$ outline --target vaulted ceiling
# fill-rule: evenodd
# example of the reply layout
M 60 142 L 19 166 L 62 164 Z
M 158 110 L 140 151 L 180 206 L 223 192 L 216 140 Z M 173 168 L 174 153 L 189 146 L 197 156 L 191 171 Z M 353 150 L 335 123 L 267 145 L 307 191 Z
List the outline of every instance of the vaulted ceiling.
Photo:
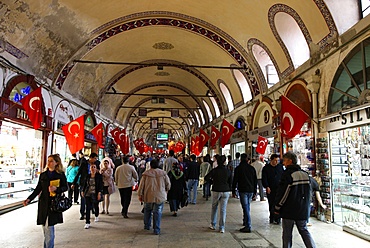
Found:
M 17 65 L 39 78 L 49 79 L 54 90 L 65 92 L 88 105 L 96 112 L 124 126 L 130 126 L 136 136 L 146 136 L 151 133 L 150 118 L 158 118 L 158 123 L 178 137 L 188 135 L 190 128 L 205 125 L 231 111 L 220 88 L 220 83 L 224 84 L 230 92 L 233 106 L 237 107 L 249 100 L 243 98 L 243 90 L 253 97 L 268 90 L 265 78 L 252 52 L 252 44 L 258 44 L 266 49 L 279 73 L 280 78 L 294 70 L 291 59 L 274 26 L 274 16 L 279 12 L 287 13 L 294 18 L 302 29 L 308 43 L 314 43 L 321 47 L 325 47 L 325 41 L 335 35 L 335 26 L 327 6 L 322 0 L 306 0 L 302 1 L 290 0 L 277 1 L 271 0 L 237 0 L 233 1 L 201 0 L 173 1 L 131 0 L 89 1 L 65 0 L 11 1 L 0 1 L 1 22 L 0 28 L 3 32 L 1 39 L 18 51 Z M 249 87 L 240 87 L 234 72 L 230 67 L 237 67 L 245 78 Z M 147 117 L 139 117 L 139 108 L 147 109 Z M 171 117 L 171 109 L 178 109 L 179 117 Z

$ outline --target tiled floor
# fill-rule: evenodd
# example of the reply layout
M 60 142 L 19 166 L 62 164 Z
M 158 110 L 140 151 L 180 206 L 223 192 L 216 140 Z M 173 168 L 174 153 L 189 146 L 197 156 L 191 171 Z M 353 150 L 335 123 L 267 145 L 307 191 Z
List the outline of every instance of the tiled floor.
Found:
M 213 231 L 208 228 L 210 220 L 211 201 L 206 201 L 198 193 L 198 200 L 196 205 L 190 205 L 179 211 L 178 217 L 173 217 L 169 211 L 169 205 L 165 204 L 165 209 L 162 216 L 161 235 L 153 235 L 152 231 L 143 230 L 143 215 L 141 211 L 142 206 L 138 203 L 136 192 L 134 192 L 129 212 L 129 219 L 124 219 L 120 213 L 119 195 L 116 191 L 111 197 L 110 215 L 100 215 L 100 220 L 97 224 L 92 221 L 91 228 L 87 230 L 84 229 L 84 221 L 79 221 L 79 205 L 73 205 L 71 209 L 64 213 L 64 223 L 56 226 L 56 232 L 55 247 L 102 247 L 106 248 L 113 247 L 203 247 L 207 248 L 214 247 L 281 247 L 281 226 L 268 224 L 268 206 L 267 201 L 260 201 L 252 202 L 252 233 L 242 233 L 238 232 L 242 222 L 242 212 L 239 201 L 235 199 L 230 199 L 228 204 L 227 213 L 226 232 L 222 234 L 217 231 Z M 37 204 L 33 204 L 0 216 L 0 247 L 4 248 L 13 247 L 42 247 L 43 237 L 41 226 L 36 226 Z M 355 247 L 359 248 L 370 247 L 370 243 L 345 232 L 337 225 L 324 223 L 311 218 L 313 226 L 309 228 L 318 248 L 323 247 Z M 294 247 L 305 247 L 295 228 L 294 235 Z

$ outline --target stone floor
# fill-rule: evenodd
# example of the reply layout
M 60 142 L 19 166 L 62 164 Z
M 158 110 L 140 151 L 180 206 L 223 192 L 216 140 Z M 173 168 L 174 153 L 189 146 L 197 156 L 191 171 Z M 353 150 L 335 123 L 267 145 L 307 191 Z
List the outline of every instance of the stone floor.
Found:
M 84 229 L 84 221 L 79 221 L 79 205 L 75 205 L 64 213 L 64 223 L 56 226 L 56 232 L 55 247 L 102 247 L 106 248 L 115 247 L 203 247 L 207 248 L 214 247 L 281 247 L 281 226 L 268 224 L 268 206 L 267 201 L 258 201 L 252 202 L 252 233 L 240 233 L 242 218 L 242 212 L 239 200 L 230 198 L 227 209 L 226 230 L 224 234 L 209 229 L 211 206 L 211 201 L 206 201 L 199 193 L 197 204 L 187 206 L 179 211 L 178 217 L 173 217 L 169 211 L 169 205 L 165 204 L 165 209 L 162 216 L 161 235 L 154 235 L 151 231 L 143 230 L 143 215 L 140 211 L 142 207 L 138 201 L 136 192 L 134 192 L 129 210 L 129 219 L 124 219 L 120 213 L 119 193 L 117 192 L 111 196 L 110 215 L 100 215 L 100 221 L 95 224 L 92 220 L 91 229 Z M 42 227 L 36 225 L 37 204 L 32 204 L 0 216 L 0 247 L 4 248 L 13 247 L 42 247 L 43 241 Z M 370 247 L 370 243 L 345 232 L 337 225 L 324 223 L 311 218 L 313 226 L 309 228 L 318 247 L 359 247 Z M 305 247 L 295 228 L 294 233 L 294 247 Z

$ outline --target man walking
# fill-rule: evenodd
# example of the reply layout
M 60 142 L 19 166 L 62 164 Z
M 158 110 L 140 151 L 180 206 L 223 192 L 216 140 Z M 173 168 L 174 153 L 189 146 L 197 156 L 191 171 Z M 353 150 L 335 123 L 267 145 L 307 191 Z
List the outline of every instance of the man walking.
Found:
M 255 168 L 257 175 L 257 181 L 259 193 L 260 199 L 260 201 L 265 201 L 264 196 L 262 180 L 262 171 L 265 164 L 264 165 L 264 161 L 263 163 L 264 158 L 265 157 L 261 156 L 257 159 L 251 165 Z
M 141 181 L 139 185 L 138 193 L 138 197 L 140 202 L 144 202 L 144 230 L 150 230 L 152 216 L 153 214 L 153 230 L 155 235 L 160 235 L 160 227 L 163 208 L 164 202 L 166 200 L 168 191 L 170 190 L 171 186 L 170 180 L 165 171 L 159 168 L 158 161 L 154 159 L 150 163 L 151 168 L 143 173 Z
M 295 223 L 306 247 L 312 248 L 316 247 L 312 237 L 306 226 L 309 213 L 311 195 L 312 195 L 309 176 L 305 171 L 303 171 L 297 163 L 297 156 L 292 152 L 288 152 L 283 155 L 283 164 L 285 165 L 286 169 L 281 178 L 276 197 L 275 214 L 279 214 L 282 218 L 283 236 L 283 248 L 288 248 L 292 247 L 292 231 Z
M 163 170 L 165 170 L 168 175 L 169 170 L 170 171 L 171 171 L 173 164 L 178 163 L 178 161 L 174 156 L 174 150 L 170 150 L 169 153 L 169 157 L 167 157 L 164 161 Z
M 196 157 L 193 153 L 190 157 L 191 162 L 188 164 L 188 168 L 186 172 L 187 185 L 189 194 L 189 200 L 188 200 L 190 204 L 196 204 L 197 196 L 197 189 L 199 180 L 200 172 L 200 167 L 196 161 Z
M 242 206 L 243 212 L 243 225 L 244 227 L 239 230 L 242 232 L 250 233 L 251 231 L 250 204 L 254 195 L 256 194 L 257 190 L 257 178 L 255 169 L 247 162 L 247 156 L 244 152 L 241 156 L 241 160 L 240 165 L 235 168 L 234 179 L 233 178 L 232 193 L 234 198 L 236 194 L 236 188 L 238 188 L 240 200 Z
M 130 157 L 126 156 L 123 159 L 123 165 L 119 166 L 116 170 L 115 175 L 115 181 L 120 193 L 121 203 L 122 208 L 121 213 L 124 218 L 129 218 L 128 215 L 128 209 L 131 201 L 132 193 L 132 186 L 134 186 L 136 181 L 138 181 L 138 176 L 134 166 L 130 165 L 129 162 L 129 158 Z
M 270 224 L 274 223 L 276 224 L 280 224 L 280 218 L 278 217 L 275 218 L 274 211 L 275 203 L 275 199 L 280 180 L 282 175 L 284 171 L 283 165 L 279 163 L 279 156 L 276 154 L 272 154 L 270 157 L 270 163 L 265 166 L 262 171 L 262 179 L 263 187 L 265 187 L 268 201 L 269 205 L 269 210 L 270 214 L 269 218 Z

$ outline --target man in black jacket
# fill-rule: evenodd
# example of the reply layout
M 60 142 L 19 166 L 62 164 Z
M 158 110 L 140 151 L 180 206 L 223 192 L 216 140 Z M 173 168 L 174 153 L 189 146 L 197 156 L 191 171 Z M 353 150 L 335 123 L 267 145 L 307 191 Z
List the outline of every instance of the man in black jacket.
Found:
M 275 201 L 278 185 L 279 187 L 280 180 L 282 175 L 284 171 L 283 165 L 279 163 L 279 156 L 276 154 L 272 154 L 270 157 L 270 163 L 263 167 L 262 172 L 262 183 L 264 188 L 266 188 L 266 192 L 268 200 L 269 206 L 269 210 L 270 214 L 269 219 L 270 219 L 270 223 L 273 223 L 280 224 L 280 219 L 279 217 L 274 215 Z
M 281 178 L 276 197 L 275 214 L 279 214 L 282 218 L 283 236 L 283 247 L 288 248 L 292 247 L 292 232 L 294 224 L 295 223 L 306 247 L 315 248 L 315 243 L 306 226 L 310 206 L 311 192 L 309 174 L 302 170 L 298 164 L 297 166 L 297 156 L 292 152 L 288 152 L 283 155 L 283 164 L 285 165 L 286 169 Z
M 256 194 L 257 190 L 257 177 L 255 168 L 248 164 L 247 160 L 247 156 L 244 152 L 241 156 L 241 160 L 240 165 L 235 168 L 232 189 L 232 194 L 234 198 L 236 195 L 236 189 L 238 189 L 240 200 L 242 206 L 243 212 L 243 225 L 244 227 L 239 230 L 242 232 L 250 233 L 251 231 L 250 204 L 254 195 Z
M 189 198 L 188 200 L 190 204 L 196 204 L 197 196 L 197 189 L 199 180 L 200 172 L 200 167 L 198 163 L 196 161 L 196 157 L 193 153 L 190 157 L 191 162 L 188 165 L 188 167 L 185 173 L 186 177 L 188 190 Z

